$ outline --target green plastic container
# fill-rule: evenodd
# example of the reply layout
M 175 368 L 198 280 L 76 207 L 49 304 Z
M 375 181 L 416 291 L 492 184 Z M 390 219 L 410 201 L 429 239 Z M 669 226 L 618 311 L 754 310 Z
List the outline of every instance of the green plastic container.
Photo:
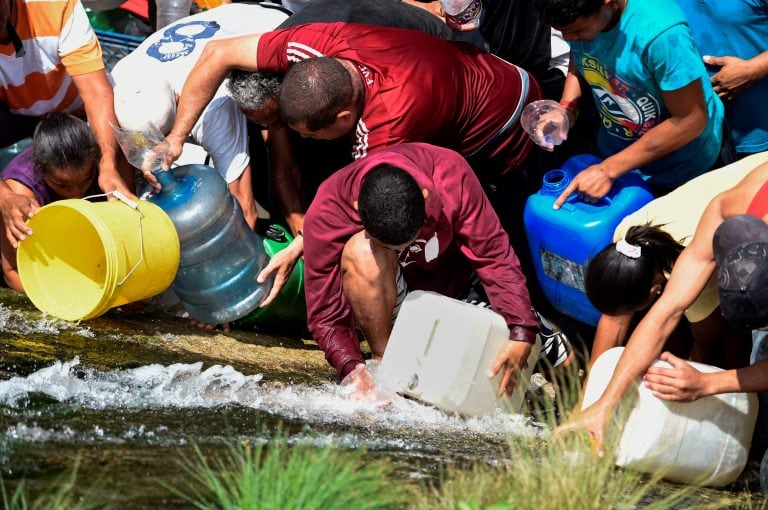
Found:
M 249 314 L 235 321 L 235 326 L 271 330 L 305 330 L 307 318 L 303 284 L 304 280 L 304 268 L 303 259 L 299 259 L 296 264 L 288 280 L 278 296 L 269 306 L 262 308 L 257 308 Z M 283 227 L 275 224 L 268 227 L 262 238 L 265 251 L 270 258 L 289 245 L 294 237 Z

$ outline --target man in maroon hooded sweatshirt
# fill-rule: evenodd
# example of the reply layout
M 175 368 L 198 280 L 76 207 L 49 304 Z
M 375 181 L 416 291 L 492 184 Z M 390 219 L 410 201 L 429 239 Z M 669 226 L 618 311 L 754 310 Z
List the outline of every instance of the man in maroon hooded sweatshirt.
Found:
M 493 309 L 504 317 L 510 330 L 510 339 L 489 369 L 489 377 L 504 370 L 500 390 L 513 391 L 517 370 L 524 367 L 537 333 L 538 327 L 520 266 L 509 240 L 470 166 L 460 155 L 450 150 L 421 143 L 406 143 L 387 148 L 344 167 L 323 183 L 306 216 L 304 225 L 305 285 L 309 329 L 342 380 L 347 377 L 357 386 L 356 396 L 362 396 L 375 386 L 366 368 L 356 333 L 356 323 L 362 331 L 376 359 L 381 357 L 389 337 L 393 317 L 407 289 L 435 291 L 458 299 L 470 287 L 474 275 L 478 276 Z

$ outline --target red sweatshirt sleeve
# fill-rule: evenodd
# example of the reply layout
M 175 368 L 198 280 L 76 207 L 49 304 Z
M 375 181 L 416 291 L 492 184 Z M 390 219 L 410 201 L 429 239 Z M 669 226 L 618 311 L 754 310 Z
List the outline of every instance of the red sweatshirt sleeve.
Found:
M 324 352 L 327 360 L 338 372 L 339 380 L 353 370 L 357 363 L 364 363 L 358 339 L 351 307 L 343 293 L 340 262 L 343 248 L 350 237 L 362 229 L 359 218 L 354 210 L 334 198 L 329 191 L 334 186 L 340 186 L 333 175 L 321 187 L 306 216 L 304 225 L 305 287 L 309 330 Z

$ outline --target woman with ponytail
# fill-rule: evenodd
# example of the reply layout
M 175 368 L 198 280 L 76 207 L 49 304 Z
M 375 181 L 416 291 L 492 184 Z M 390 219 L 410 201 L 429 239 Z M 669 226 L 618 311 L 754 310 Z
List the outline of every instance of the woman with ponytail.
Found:
M 603 314 L 598 324 L 591 354 L 591 363 L 606 350 L 624 344 L 639 321 L 662 294 L 670 274 L 681 251 L 691 240 L 706 206 L 717 194 L 734 186 L 757 165 L 758 160 L 753 157 L 742 162 L 709 172 L 685 184 L 669 194 L 654 200 L 624 220 L 617 228 L 614 235 L 614 241 L 591 260 L 586 269 L 585 284 L 587 296 L 595 307 Z M 745 365 L 751 348 L 748 334 L 738 332 L 726 324 L 720 312 L 715 275 L 713 275 L 693 305 L 686 309 L 683 318 L 665 345 L 665 349 L 682 358 L 712 364 L 725 369 Z M 768 160 L 768 152 L 760 156 L 760 162 Z

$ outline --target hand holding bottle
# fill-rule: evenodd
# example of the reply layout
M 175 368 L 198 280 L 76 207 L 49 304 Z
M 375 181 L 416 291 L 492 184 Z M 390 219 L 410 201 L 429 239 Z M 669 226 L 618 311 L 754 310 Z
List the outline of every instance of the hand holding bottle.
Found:
M 458 31 L 467 31 L 477 29 L 480 25 L 482 10 L 482 0 L 440 0 L 440 4 L 444 13 L 447 25 L 453 30 Z
M 528 104 L 523 110 L 520 121 L 523 128 L 537 145 L 550 152 L 557 146 L 567 139 L 570 122 L 565 108 L 553 100 L 540 100 Z

